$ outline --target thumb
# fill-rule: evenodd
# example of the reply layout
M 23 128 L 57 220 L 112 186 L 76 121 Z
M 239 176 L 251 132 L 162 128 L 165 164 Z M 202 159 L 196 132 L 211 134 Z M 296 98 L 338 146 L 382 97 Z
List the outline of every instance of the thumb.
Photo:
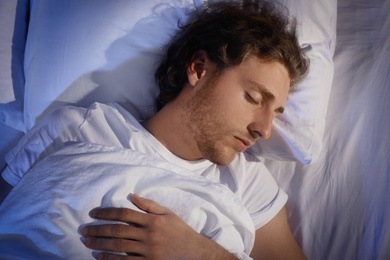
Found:
M 149 199 L 143 198 L 136 194 L 132 194 L 131 199 L 131 200 L 134 204 L 136 206 L 142 210 L 143 210 L 149 213 L 154 214 L 161 215 L 165 214 L 169 214 L 170 212 L 169 210 L 155 202 L 155 201 Z

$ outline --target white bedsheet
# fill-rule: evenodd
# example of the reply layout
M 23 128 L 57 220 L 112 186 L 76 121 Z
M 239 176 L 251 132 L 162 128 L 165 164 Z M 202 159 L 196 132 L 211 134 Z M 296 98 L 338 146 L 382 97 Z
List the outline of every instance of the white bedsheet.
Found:
M 103 223 L 89 218 L 88 212 L 95 207 L 125 207 L 137 209 L 130 201 L 130 195 L 134 193 L 153 200 L 173 211 L 198 232 L 214 240 L 243 259 L 247 259 L 253 245 L 254 237 L 254 225 L 249 215 L 238 199 L 228 188 L 218 183 L 213 183 L 202 177 L 177 166 L 129 149 L 108 147 L 89 143 L 70 143 L 55 153 L 48 156 L 31 170 L 15 187 L 0 208 L 0 257 L 26 257 L 30 259 L 50 258 L 75 259 L 85 259 L 92 258 L 92 251 L 83 245 L 79 229 L 80 225 L 92 222 Z
M 289 195 L 288 210 L 289 220 L 295 236 L 309 259 L 321 260 L 334 259 L 385 260 L 390 259 L 390 126 L 390 118 L 388 114 L 390 107 L 390 17 L 388 13 L 390 9 L 390 0 L 338 0 L 337 19 L 337 35 L 336 52 L 334 57 L 335 71 L 327 116 L 323 150 L 315 164 L 306 166 L 299 163 L 267 161 L 269 169 L 282 187 Z M 2 130 L 0 140 L 6 133 Z
M 281 186 L 290 195 L 288 205 L 290 221 L 297 239 L 302 246 L 309 259 L 324 260 L 336 259 L 383 260 L 390 259 L 390 118 L 390 47 L 390 1 L 386 0 L 367 1 L 363 0 L 338 0 L 337 31 L 337 41 L 334 59 L 335 65 L 335 72 L 327 115 L 323 150 L 318 161 L 309 166 L 294 163 L 268 162 L 269 168 Z

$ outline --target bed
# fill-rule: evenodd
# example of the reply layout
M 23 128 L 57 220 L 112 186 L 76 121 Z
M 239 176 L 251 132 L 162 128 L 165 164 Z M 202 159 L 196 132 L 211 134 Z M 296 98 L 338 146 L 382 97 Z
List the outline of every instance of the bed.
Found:
M 289 1 L 280 1 L 289 8 L 290 14 L 297 17 L 300 42 L 311 61 L 311 70 L 307 78 L 290 95 L 285 115 L 276 119 L 271 139 L 261 143 L 248 152 L 264 159 L 273 176 L 290 197 L 287 206 L 290 225 L 296 238 L 309 259 L 390 259 L 390 139 L 387 134 L 390 129 L 390 119 L 387 113 L 390 97 L 390 33 L 389 2 L 385 0 L 368 1 L 358 0 L 309 0 Z M 148 118 L 154 111 L 154 99 L 157 93 L 152 76 L 153 68 L 165 44 L 174 32 L 179 18 L 185 23 L 189 9 L 200 9 L 209 2 L 205 0 L 167 1 L 116 1 L 107 5 L 105 1 L 57 1 L 17 0 L 0 2 L 0 133 L 0 165 L 5 166 L 5 155 L 29 129 L 56 107 L 68 104 L 86 106 L 93 102 L 118 102 L 139 119 Z

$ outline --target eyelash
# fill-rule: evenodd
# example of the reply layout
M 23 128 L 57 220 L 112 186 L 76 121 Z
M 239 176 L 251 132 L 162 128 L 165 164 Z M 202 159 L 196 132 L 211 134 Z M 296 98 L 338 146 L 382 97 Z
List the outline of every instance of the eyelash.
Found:
M 245 99 L 250 103 L 256 105 L 260 105 L 260 102 L 256 101 L 249 93 L 245 93 Z

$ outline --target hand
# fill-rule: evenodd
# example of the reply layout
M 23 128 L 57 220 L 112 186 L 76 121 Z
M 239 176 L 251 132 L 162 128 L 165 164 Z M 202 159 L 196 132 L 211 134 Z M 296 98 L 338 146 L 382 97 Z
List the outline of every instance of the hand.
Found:
M 132 202 L 138 207 L 148 213 L 140 212 L 125 208 L 97 208 L 91 211 L 92 218 L 125 222 L 131 225 L 119 224 L 93 225 L 84 227 L 82 233 L 86 238 L 85 245 L 91 249 L 104 250 L 115 252 L 124 252 L 135 256 L 126 256 L 107 253 L 98 253 L 98 259 L 199 259 L 237 259 L 215 242 L 201 235 L 195 231 L 176 215 L 174 213 L 151 200 L 145 199 L 133 194 Z

